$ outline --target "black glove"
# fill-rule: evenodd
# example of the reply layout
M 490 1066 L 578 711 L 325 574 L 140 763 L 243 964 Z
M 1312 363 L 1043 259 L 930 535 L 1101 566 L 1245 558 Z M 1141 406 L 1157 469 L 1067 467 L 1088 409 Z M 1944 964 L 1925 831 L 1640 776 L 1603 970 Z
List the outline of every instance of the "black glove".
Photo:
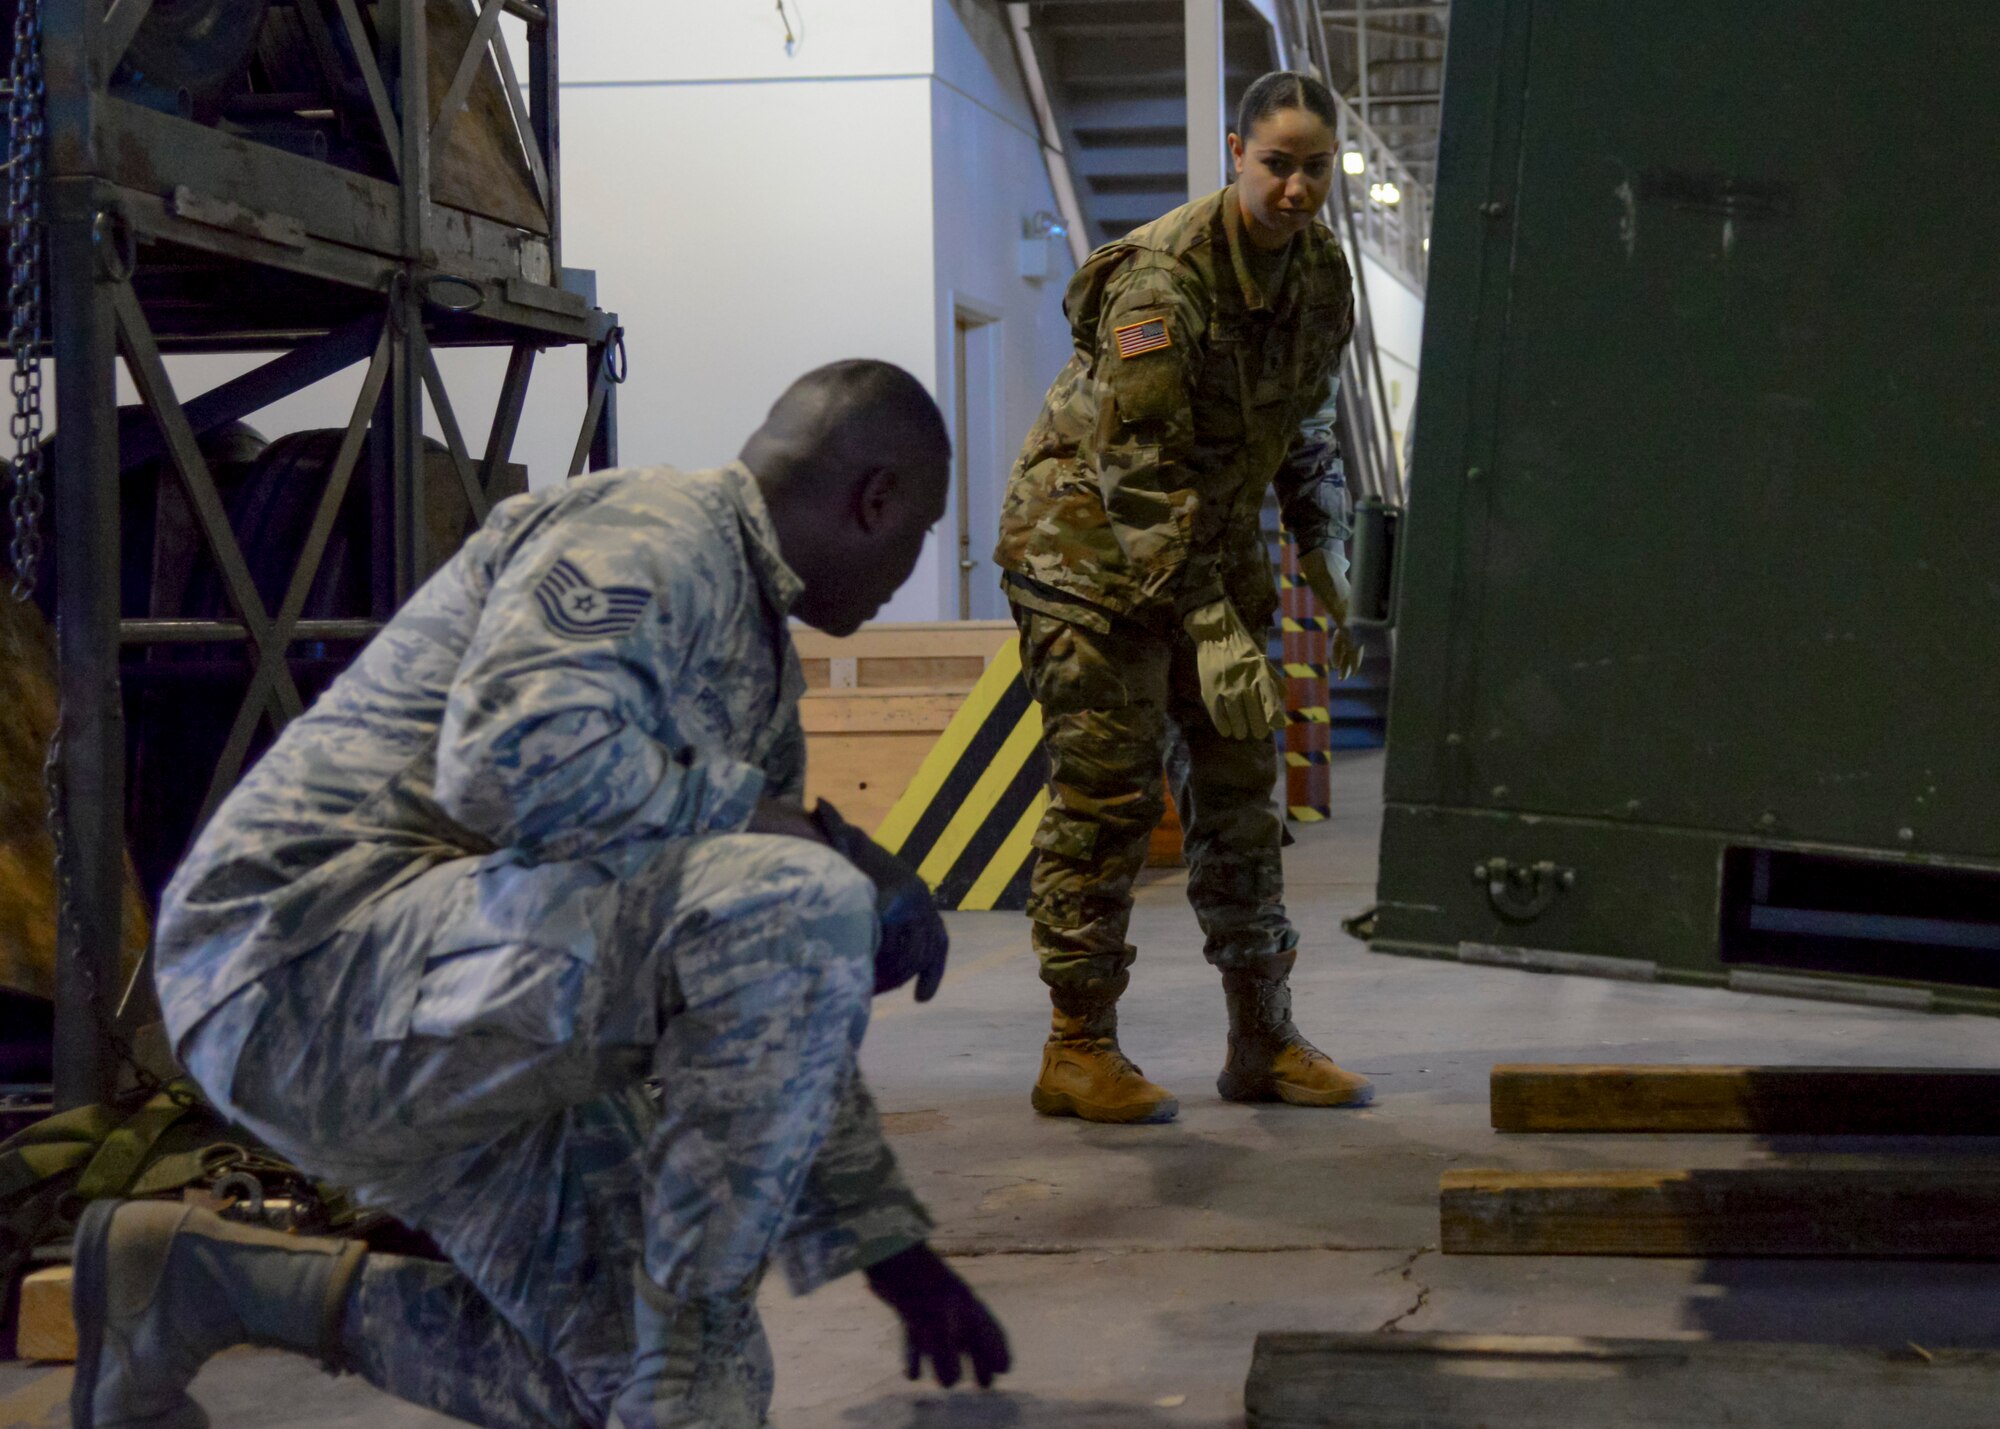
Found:
M 995 1376 L 1011 1369 L 1011 1356 L 1003 1328 L 963 1280 L 925 1244 L 921 1242 L 865 1269 L 871 1289 L 895 1311 L 904 1323 L 906 1338 L 906 1378 L 919 1380 L 924 1359 L 930 1359 L 938 1385 L 949 1388 L 961 1378 L 961 1355 L 971 1358 L 974 1377 L 981 1387 L 990 1387 Z
M 880 940 L 876 955 L 874 992 L 878 996 L 916 978 L 915 1001 L 924 1002 L 933 998 L 943 978 L 948 950 L 948 935 L 930 890 L 914 869 L 844 821 L 832 805 L 821 799 L 810 817 L 832 848 L 844 856 L 876 885 Z

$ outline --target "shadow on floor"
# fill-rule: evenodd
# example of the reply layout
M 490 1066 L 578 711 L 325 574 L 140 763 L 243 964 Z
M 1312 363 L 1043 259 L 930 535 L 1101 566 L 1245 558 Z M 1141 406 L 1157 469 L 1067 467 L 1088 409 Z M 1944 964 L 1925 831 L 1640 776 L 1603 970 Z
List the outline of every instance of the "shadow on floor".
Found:
M 1188 1417 L 1156 1409 L 1103 1402 L 1093 1403 L 1047 1400 L 1031 1394 L 997 1391 L 938 1395 L 912 1400 L 893 1395 L 847 1409 L 841 1416 L 841 1423 L 879 1429 L 1170 1429 L 1188 1429 Z
M 1721 1288 L 1723 1294 L 1692 1300 L 1684 1310 L 1688 1326 L 1718 1339 L 1902 1347 L 1912 1343 L 1926 1348 L 2000 1348 L 2000 1320 L 1993 1312 L 2000 1299 L 2000 1264 L 1906 1261 L 1730 1260 L 1712 1260 L 1704 1264 L 1701 1283 Z

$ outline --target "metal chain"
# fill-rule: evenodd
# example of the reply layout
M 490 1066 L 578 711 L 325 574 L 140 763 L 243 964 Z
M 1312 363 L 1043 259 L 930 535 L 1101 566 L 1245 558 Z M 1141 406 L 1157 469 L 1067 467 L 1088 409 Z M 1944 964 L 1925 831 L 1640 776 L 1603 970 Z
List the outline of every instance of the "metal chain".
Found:
M 42 221 L 45 109 L 40 0 L 17 0 L 8 95 L 8 158 L 10 217 L 8 252 L 10 322 L 9 347 L 13 357 L 11 434 L 14 442 L 13 485 L 9 506 L 12 527 L 9 555 L 13 570 L 12 595 L 19 601 L 32 597 L 40 564 L 43 491 L 41 479 L 43 418 L 41 367 L 44 239 Z

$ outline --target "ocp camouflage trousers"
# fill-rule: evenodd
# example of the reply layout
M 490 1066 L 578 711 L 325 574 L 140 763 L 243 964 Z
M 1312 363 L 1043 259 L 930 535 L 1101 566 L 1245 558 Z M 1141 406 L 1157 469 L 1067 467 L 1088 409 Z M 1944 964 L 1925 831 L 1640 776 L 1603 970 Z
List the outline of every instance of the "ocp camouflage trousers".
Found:
M 851 1098 L 854 1058 L 866 1025 L 876 933 L 873 888 L 841 857 L 802 839 L 730 835 L 666 842 L 628 878 L 588 861 L 527 866 L 499 856 L 446 862 L 381 898 L 335 940 L 251 984 L 200 1024 L 184 1047 L 189 1069 L 217 1104 L 288 1158 L 431 1234 L 452 1264 L 370 1255 L 348 1312 L 348 1356 L 372 1382 L 410 1400 L 489 1427 L 603 1426 L 614 1409 L 630 1429 L 753 1429 L 765 1420 L 772 1369 L 753 1301 L 764 1266 L 790 1232 L 810 1167 Z M 651 1075 L 663 1089 L 658 1109 L 642 1088 Z
M 1016 605 L 1025 678 L 1043 713 L 1044 746 L 1051 764 L 1050 803 L 1033 840 L 1037 853 L 1028 908 L 1042 979 L 1052 986 L 1101 989 L 1114 997 L 1125 988 L 1136 951 L 1127 941 L 1133 885 L 1164 809 L 1163 780 L 1170 740 L 1179 737 L 1186 756 L 1172 761 L 1174 791 L 1189 868 L 1188 896 L 1205 936 L 1205 957 L 1219 968 L 1270 969 L 1287 960 L 1296 940 L 1284 911 L 1280 819 L 1273 797 L 1278 765 L 1271 740 L 1231 740 L 1217 731 L 1202 702 L 1192 643 L 1177 631 L 1167 636 L 1124 621 L 1107 634 Z

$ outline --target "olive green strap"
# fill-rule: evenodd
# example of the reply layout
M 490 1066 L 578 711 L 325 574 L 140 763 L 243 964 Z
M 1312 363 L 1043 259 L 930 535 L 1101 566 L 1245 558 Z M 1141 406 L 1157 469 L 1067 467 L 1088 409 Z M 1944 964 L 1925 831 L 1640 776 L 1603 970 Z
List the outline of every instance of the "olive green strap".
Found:
M 171 1088 L 160 1093 L 105 1136 L 97 1154 L 90 1160 L 77 1184 L 76 1194 L 85 1201 L 123 1195 L 146 1165 L 147 1159 L 162 1135 L 192 1109 L 192 1100 Z
M 83 1165 L 94 1156 L 106 1135 L 119 1124 L 120 1116 L 116 1109 L 98 1104 L 77 1108 L 40 1120 L 0 1143 L 0 1200 L 8 1199 L 48 1179 Z

